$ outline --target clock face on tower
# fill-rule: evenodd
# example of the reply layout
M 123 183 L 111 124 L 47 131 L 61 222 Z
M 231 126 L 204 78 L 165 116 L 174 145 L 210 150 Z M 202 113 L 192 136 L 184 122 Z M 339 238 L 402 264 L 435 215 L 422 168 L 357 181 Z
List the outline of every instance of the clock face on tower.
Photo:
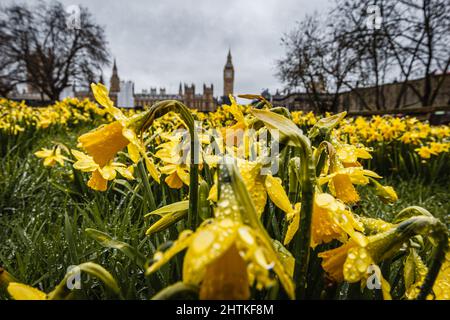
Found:
M 228 78 L 232 78 L 232 71 L 230 70 L 226 70 L 225 73 L 225 77 Z

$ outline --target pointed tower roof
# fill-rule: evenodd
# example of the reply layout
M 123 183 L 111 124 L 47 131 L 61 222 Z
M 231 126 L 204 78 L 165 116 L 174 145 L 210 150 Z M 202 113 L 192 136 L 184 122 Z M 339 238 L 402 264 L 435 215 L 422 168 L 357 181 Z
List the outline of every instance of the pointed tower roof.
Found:
M 114 61 L 112 73 L 110 80 L 110 92 L 119 92 L 120 90 L 120 79 L 118 75 L 116 60 L 115 58 Z
M 117 67 L 116 60 L 114 57 L 113 68 L 113 73 L 117 73 Z
M 232 59 L 231 53 L 231 49 L 229 49 L 227 57 L 227 61 L 225 67 L 226 68 L 233 68 Z

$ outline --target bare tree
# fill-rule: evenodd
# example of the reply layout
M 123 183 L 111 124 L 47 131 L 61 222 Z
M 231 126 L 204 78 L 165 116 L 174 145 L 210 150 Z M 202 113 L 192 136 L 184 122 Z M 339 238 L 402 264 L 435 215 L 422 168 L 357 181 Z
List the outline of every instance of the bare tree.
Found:
M 433 77 L 438 74 L 444 75 L 449 71 L 450 65 L 450 5 L 448 0 L 412 0 L 406 1 L 402 0 L 400 1 L 405 8 L 405 12 L 403 15 L 404 23 L 407 27 L 404 31 L 400 40 L 396 43 L 399 51 L 403 54 L 403 61 L 398 59 L 402 74 L 406 77 L 411 75 L 416 78 L 424 78 L 422 89 L 410 81 L 408 85 L 418 98 L 423 106 L 432 105 L 444 81 L 444 77 Z
M 309 17 L 298 24 L 297 28 L 283 37 L 282 42 L 286 49 L 286 56 L 278 62 L 278 76 L 290 89 L 301 88 L 320 104 L 314 85 L 318 83 L 320 77 L 325 80 L 327 92 L 332 95 L 331 109 L 335 109 L 339 94 L 349 89 L 362 109 L 377 109 L 398 108 L 404 105 L 406 94 L 413 92 L 423 106 L 433 104 L 445 80 L 444 75 L 448 73 L 450 65 L 450 5 L 447 0 L 347 0 L 337 2 L 324 21 Z M 377 9 L 382 21 L 380 25 L 370 28 L 367 23 L 371 7 Z M 396 88 L 385 86 L 393 81 L 397 82 Z M 324 107 L 317 104 L 318 109 Z
M 357 61 L 355 54 L 349 50 L 344 38 L 337 38 L 335 30 L 332 26 L 326 24 L 316 16 L 306 16 L 304 20 L 298 23 L 296 29 L 285 35 L 282 39 L 282 43 L 285 47 L 286 51 L 286 57 L 277 61 L 278 69 L 278 76 L 290 89 L 294 88 L 305 91 L 312 106 L 315 110 L 321 112 L 337 110 L 339 103 L 339 95 L 343 88 L 347 87 L 351 87 L 351 72 L 356 66 Z
M 14 40 L 10 35 L 0 32 L 0 96 L 6 97 L 11 91 L 15 89 L 17 85 L 25 81 L 23 63 L 14 59 L 14 54 L 11 50 L 11 47 L 8 45 Z M 0 13 L 0 31 L 7 27 L 7 22 L 4 18 L 5 16 L 3 12 Z
M 391 76 L 395 67 L 394 60 L 389 39 L 395 39 L 398 35 L 398 5 L 395 1 L 383 0 L 349 0 L 344 2 L 337 2 L 335 9 L 331 11 L 330 18 L 334 23 L 336 33 L 335 40 L 343 43 L 344 47 L 355 56 L 356 62 L 354 70 L 354 83 L 347 82 L 349 89 L 365 88 L 369 87 L 371 88 L 369 97 L 361 95 L 360 97 L 361 101 L 366 108 L 386 109 L 386 100 L 383 85 L 391 80 Z M 368 9 L 375 6 L 382 18 L 382 23 L 377 26 L 369 27 L 367 23 L 369 16 Z
M 80 7 L 79 16 L 79 28 L 70 28 L 67 24 L 67 15 L 62 4 L 58 2 L 50 3 L 41 2 L 33 8 L 24 5 L 13 4 L 3 9 L 3 14 L 0 21 L 0 37 L 2 41 L 0 53 L 0 61 L 14 61 L 20 71 L 19 81 L 29 83 L 53 100 L 57 100 L 62 90 L 76 82 L 85 84 L 101 72 L 101 67 L 109 62 L 104 31 L 99 25 L 95 24 L 91 15 L 86 8 Z M 15 79 L 5 76 L 5 81 Z

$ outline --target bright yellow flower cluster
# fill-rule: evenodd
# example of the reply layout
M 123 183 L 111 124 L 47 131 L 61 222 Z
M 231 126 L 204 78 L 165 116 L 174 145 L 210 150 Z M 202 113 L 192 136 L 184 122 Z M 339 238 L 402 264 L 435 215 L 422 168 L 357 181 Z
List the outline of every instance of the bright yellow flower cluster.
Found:
M 400 118 L 389 116 L 374 116 L 368 119 L 361 117 L 345 119 L 337 131 L 352 144 L 361 143 L 372 146 L 379 144 L 388 144 L 396 142 L 413 147 L 422 159 L 428 159 L 433 155 L 437 155 L 441 153 L 448 153 L 450 146 L 450 129 L 449 125 L 433 126 L 426 122 L 421 122 L 414 118 Z
M 77 149 L 70 150 L 61 145 L 35 152 L 36 157 L 43 158 L 45 167 L 73 161 L 73 168 L 90 174 L 87 186 L 98 191 L 107 191 L 109 181 L 115 180 L 118 174 L 132 181 L 136 164 L 145 164 L 150 177 L 164 189 L 189 189 L 189 198 L 156 210 L 149 214 L 162 216 L 146 231 L 148 236 L 163 230 L 188 215 L 192 215 L 169 248 L 154 251 L 153 257 L 145 266 L 145 275 L 151 275 L 181 251 L 187 250 L 183 260 L 182 283 L 199 288 L 199 297 L 206 299 L 251 299 L 251 289 L 270 290 L 278 282 L 290 298 L 296 297 L 296 272 L 302 272 L 298 259 L 309 255 L 309 248 L 321 250 L 321 245 L 327 244 L 335 248 L 316 254 L 329 281 L 368 284 L 369 270 L 374 270 L 385 300 L 391 298 L 390 283 L 382 275 L 378 264 L 392 258 L 401 250 L 412 250 L 405 262 L 416 276 L 406 284 L 405 298 L 416 298 L 428 270 L 415 250 L 423 245 L 430 233 L 435 241 L 439 232 L 431 229 L 440 223 L 433 217 L 407 217 L 394 223 L 358 215 L 353 209 L 361 200 L 359 187 L 371 188 L 384 203 L 394 203 L 398 198 L 394 188 L 379 184 L 381 176 L 363 166 L 377 146 L 398 143 L 410 145 L 423 160 L 449 151 L 449 126 L 434 127 L 413 118 L 380 117 L 343 119 L 346 113 L 320 118 L 313 114 L 274 109 L 262 98 L 267 107 L 241 106 L 230 96 L 230 103 L 209 114 L 193 111 L 187 117 L 183 109 L 163 113 L 158 108 L 125 113 L 113 105 L 106 88 L 101 84 L 91 84 L 94 96 L 101 108 L 86 101 L 81 107 L 69 107 L 80 102 L 68 100 L 43 109 L 32 109 L 20 104 L 7 115 L 14 125 L 8 128 L 14 134 L 21 131 L 15 127 L 23 122 L 40 129 L 59 123 L 65 125 L 91 119 L 92 114 L 109 117 L 107 123 L 78 137 Z M 449 298 L 448 263 L 445 263 L 433 290 L 438 298 Z M 284 222 L 276 240 L 271 237 L 263 224 L 270 212 Z M 197 180 L 206 187 L 206 193 L 191 198 Z M 191 163 L 195 143 L 198 143 L 198 163 Z M 274 139 L 282 150 L 280 154 L 271 154 Z M 199 211 L 205 209 L 213 213 L 206 218 L 200 217 Z M 282 174 L 272 166 L 281 162 L 285 169 Z M 309 229 L 304 229 L 305 217 L 309 217 Z M 11 285 L 10 293 L 22 288 Z M 134 183 L 143 183 L 141 178 Z
M 337 129 L 337 133 L 352 144 L 362 143 L 369 146 L 375 146 L 378 144 L 387 144 L 395 142 L 399 142 L 407 145 L 411 145 L 421 158 L 428 159 L 441 153 L 448 153 L 450 146 L 450 126 L 447 125 L 433 126 L 426 122 L 422 122 L 413 117 L 400 118 L 391 116 L 380 116 L 376 115 L 369 118 L 359 116 L 355 118 L 349 117 L 343 120 Z M 299 111 L 292 112 L 293 121 L 298 125 L 302 127 L 309 127 L 315 124 L 321 118 L 315 116 L 312 112 L 306 113 Z
M 52 105 L 44 107 L 32 107 L 28 106 L 23 102 L 17 102 L 0 98 L 0 132 L 10 135 L 16 135 L 27 130 L 33 130 L 45 129 L 55 125 L 63 127 L 91 122 L 96 116 L 103 117 L 105 111 L 98 107 L 98 105 L 87 99 L 80 101 L 74 98 L 67 98 Z

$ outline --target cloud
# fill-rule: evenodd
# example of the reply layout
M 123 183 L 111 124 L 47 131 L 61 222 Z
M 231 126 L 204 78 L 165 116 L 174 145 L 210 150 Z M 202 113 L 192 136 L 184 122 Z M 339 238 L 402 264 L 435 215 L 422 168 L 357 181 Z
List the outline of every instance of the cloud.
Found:
M 216 96 L 222 95 L 223 87 L 222 75 L 228 49 L 231 48 L 235 70 L 235 93 L 259 93 L 264 87 L 273 90 L 283 87 L 275 76 L 275 61 L 283 56 L 283 49 L 280 45 L 280 37 L 295 26 L 296 21 L 301 20 L 306 13 L 327 10 L 329 0 L 317 0 L 313 2 L 306 0 L 230 0 L 226 1 L 198 0 L 149 0 L 62 0 L 64 5 L 80 4 L 89 8 L 97 22 L 105 27 L 111 53 L 116 59 L 121 79 L 134 81 L 136 90 L 152 87 L 165 87 L 170 92 L 177 92 L 180 81 L 196 84 L 197 91 L 202 90 L 203 83 L 214 83 L 214 92 Z M 104 73 L 105 79 L 109 79 L 111 71 L 109 67 Z

